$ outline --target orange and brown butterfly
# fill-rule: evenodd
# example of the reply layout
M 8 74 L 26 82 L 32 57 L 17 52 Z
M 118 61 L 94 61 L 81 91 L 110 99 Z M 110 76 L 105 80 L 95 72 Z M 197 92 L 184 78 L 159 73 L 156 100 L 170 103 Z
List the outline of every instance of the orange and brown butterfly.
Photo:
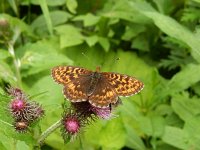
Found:
M 98 66 L 96 70 L 97 71 L 91 71 L 84 68 L 71 66 L 57 66 L 52 69 L 52 76 L 55 81 L 56 82 L 63 85 L 64 86 L 63 91 L 64 96 L 72 102 L 78 102 L 89 101 L 90 104 L 96 107 L 103 108 L 107 107 L 111 104 L 115 104 L 118 100 L 120 95 L 121 96 L 130 96 L 138 93 L 143 89 L 144 85 L 143 83 L 135 78 L 130 76 L 117 73 L 109 72 L 100 72 L 100 68 Z

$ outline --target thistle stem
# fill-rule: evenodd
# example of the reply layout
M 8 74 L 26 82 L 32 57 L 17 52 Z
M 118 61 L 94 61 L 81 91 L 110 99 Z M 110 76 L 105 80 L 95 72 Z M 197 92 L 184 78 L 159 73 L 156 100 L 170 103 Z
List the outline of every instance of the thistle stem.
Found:
M 8 50 L 11 55 L 12 56 L 15 69 L 17 81 L 18 86 L 21 88 L 22 85 L 21 80 L 20 68 L 21 64 L 20 60 L 16 58 L 15 52 L 14 49 L 14 45 L 20 34 L 20 30 L 16 28 L 14 34 L 14 36 L 13 36 L 11 41 L 8 42 Z
M 20 61 L 16 58 L 13 45 L 10 43 L 8 45 L 8 49 L 13 58 L 13 63 L 14 63 L 16 75 L 17 81 L 18 86 L 21 88 L 21 81 L 20 66 Z
M 61 126 L 61 120 L 59 120 L 52 125 L 45 131 L 42 133 L 38 140 L 38 144 L 41 145 L 46 138 L 55 130 Z

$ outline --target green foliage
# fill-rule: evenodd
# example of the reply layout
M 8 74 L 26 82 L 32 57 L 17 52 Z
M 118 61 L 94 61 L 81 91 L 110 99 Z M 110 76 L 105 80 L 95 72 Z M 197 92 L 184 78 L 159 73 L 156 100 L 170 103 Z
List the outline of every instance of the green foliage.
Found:
M 198 150 L 200 141 L 200 98 L 200 34 L 199 30 L 200 0 L 184 0 L 180 1 L 168 0 L 103 0 L 99 1 L 63 0 L 34 0 L 28 1 L 24 0 L 18 1 L 9 0 L 0 2 L 0 105 L 0 149 L 4 150 L 15 149 L 34 149 L 40 134 L 61 118 L 63 110 L 62 105 L 64 98 L 62 94 L 62 87 L 56 84 L 51 77 L 50 71 L 53 66 L 66 65 L 83 66 L 94 71 L 96 66 L 101 66 L 102 71 L 126 74 L 134 76 L 144 82 L 145 87 L 140 94 L 126 98 L 121 98 L 123 104 L 113 110 L 113 118 L 105 121 L 100 120 L 86 127 L 84 132 L 74 142 L 64 143 L 59 130 L 54 132 L 46 138 L 43 149 L 106 149 L 116 150 L 120 149 L 153 150 Z M 28 132 L 23 134 L 16 133 L 12 125 L 13 121 L 8 112 L 8 105 L 11 98 L 5 94 L 5 90 L 8 85 L 20 87 L 36 101 L 44 107 L 46 116 Z

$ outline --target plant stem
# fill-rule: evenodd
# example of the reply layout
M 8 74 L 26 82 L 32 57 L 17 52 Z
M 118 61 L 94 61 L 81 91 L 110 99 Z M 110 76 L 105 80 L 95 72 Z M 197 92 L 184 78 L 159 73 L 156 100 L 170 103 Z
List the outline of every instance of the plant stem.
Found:
M 61 126 L 61 120 L 59 120 L 52 125 L 45 131 L 43 132 L 38 140 L 38 144 L 41 145 L 46 138 L 55 130 Z
M 19 29 L 15 29 L 14 34 L 14 36 L 13 36 L 11 41 L 8 42 L 8 50 L 11 55 L 12 56 L 15 69 L 17 81 L 17 86 L 18 84 L 19 88 L 22 88 L 21 76 L 20 72 L 20 68 L 21 64 L 20 60 L 16 58 L 15 52 L 14 49 L 14 45 L 20 34 L 20 30 Z
M 17 81 L 17 86 L 18 84 L 19 88 L 21 88 L 21 84 L 22 86 L 21 81 L 20 66 L 20 61 L 16 58 L 13 45 L 10 43 L 8 45 L 8 49 L 13 58 L 13 61 L 15 69 Z

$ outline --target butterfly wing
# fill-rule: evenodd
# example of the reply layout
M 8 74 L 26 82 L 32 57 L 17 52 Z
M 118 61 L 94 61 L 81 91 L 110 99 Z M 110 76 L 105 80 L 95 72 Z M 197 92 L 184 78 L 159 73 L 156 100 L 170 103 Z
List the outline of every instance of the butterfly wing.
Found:
M 102 76 L 99 80 L 98 79 L 97 85 L 95 89 L 91 95 L 89 96 L 89 100 L 90 104 L 96 107 L 105 108 L 105 107 L 109 107 L 109 104 L 113 104 L 117 102 L 118 98 L 118 96 L 117 95 L 108 82 L 107 79 Z
M 102 76 L 108 80 L 108 82 L 118 96 L 130 96 L 138 93 L 143 89 L 144 85 L 142 82 L 133 77 L 126 75 L 116 73 L 106 72 L 102 72 Z
M 78 79 L 82 77 L 86 76 L 92 73 L 93 72 L 86 69 L 80 67 L 66 66 L 56 66 L 58 67 L 54 67 L 51 72 L 52 74 L 52 76 L 55 81 L 56 82 L 60 84 L 66 85 L 76 79 Z
M 87 94 L 87 90 L 86 85 L 91 82 L 89 81 L 91 80 L 90 75 L 93 72 L 80 67 L 64 66 L 57 66 L 59 67 L 54 67 L 52 70 L 52 76 L 55 81 L 60 84 L 64 85 L 63 92 L 64 96 L 71 101 L 74 102 L 86 101 L 88 98 Z

